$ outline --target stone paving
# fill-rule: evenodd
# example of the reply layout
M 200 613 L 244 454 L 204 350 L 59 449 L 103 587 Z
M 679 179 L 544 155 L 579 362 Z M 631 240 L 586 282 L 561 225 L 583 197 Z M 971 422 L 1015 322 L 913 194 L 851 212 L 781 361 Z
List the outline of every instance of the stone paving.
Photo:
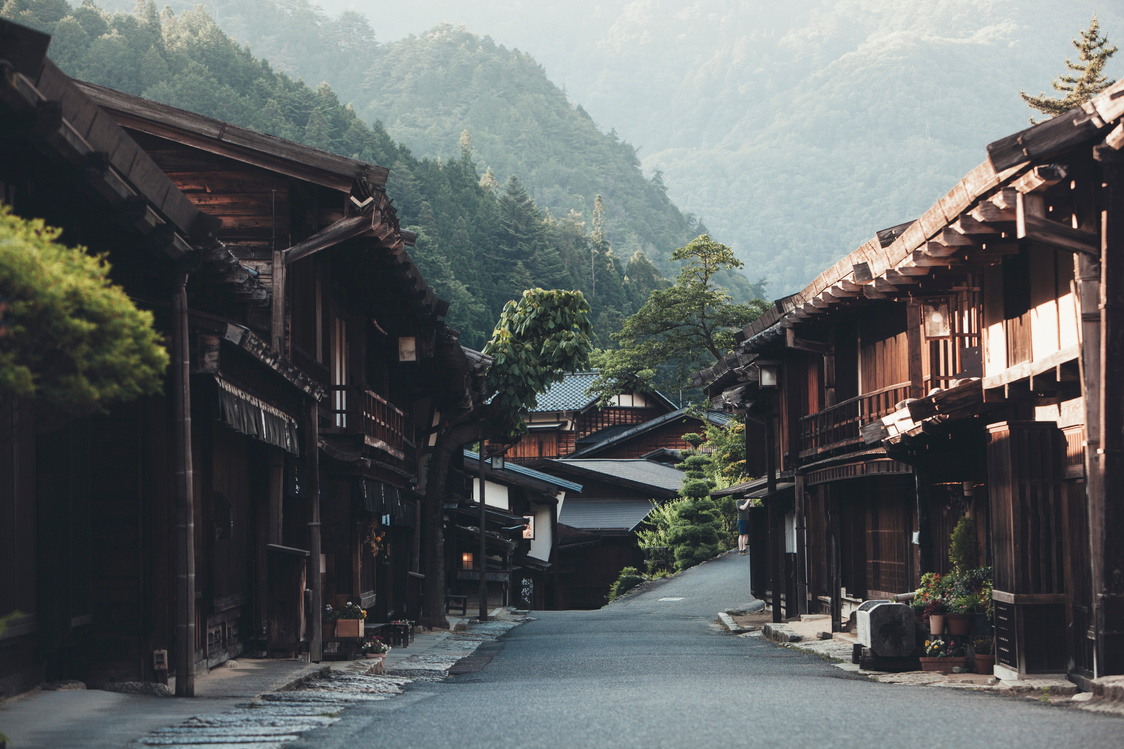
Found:
M 415 681 L 439 681 L 448 677 L 449 670 L 460 660 L 470 655 L 484 642 L 494 641 L 525 619 L 512 619 L 469 624 L 469 631 L 449 635 L 422 651 L 399 660 L 383 674 L 372 673 L 379 667 L 369 660 L 341 662 L 327 666 L 290 689 L 266 692 L 240 708 L 222 713 L 195 716 L 175 726 L 154 731 L 135 742 L 137 747 L 183 747 L 193 749 L 278 749 L 301 738 L 303 734 L 334 723 L 348 706 L 391 698 L 402 693 L 406 686 Z

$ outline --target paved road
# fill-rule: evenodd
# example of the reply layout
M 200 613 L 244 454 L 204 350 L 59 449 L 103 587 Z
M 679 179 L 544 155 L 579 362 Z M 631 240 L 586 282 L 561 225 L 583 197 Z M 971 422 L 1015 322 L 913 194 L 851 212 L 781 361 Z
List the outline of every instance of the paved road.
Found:
M 727 555 L 601 610 L 588 612 L 545 612 L 477 651 L 476 670 L 441 683 L 417 683 L 392 700 L 347 709 L 338 723 L 309 735 L 295 747 L 399 746 L 404 747 L 656 747 L 775 746 L 861 747 L 890 742 L 908 747 L 1018 747 L 1124 746 L 1124 720 L 1020 699 L 932 688 L 877 684 L 839 670 L 819 658 L 756 639 L 731 636 L 713 624 L 717 610 L 748 602 L 748 558 Z

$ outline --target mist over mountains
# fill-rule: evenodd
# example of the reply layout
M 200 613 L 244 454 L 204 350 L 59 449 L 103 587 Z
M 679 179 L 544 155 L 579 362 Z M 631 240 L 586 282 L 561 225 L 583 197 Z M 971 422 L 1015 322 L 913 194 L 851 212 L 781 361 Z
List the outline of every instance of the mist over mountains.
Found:
M 322 0 L 322 19 L 368 19 L 370 39 L 340 41 L 356 52 L 354 66 L 327 65 L 324 51 L 297 44 L 262 19 L 267 0 L 222 0 L 209 6 L 226 31 L 280 68 L 315 85 L 321 74 L 365 116 L 380 117 L 392 135 L 423 155 L 455 154 L 461 129 L 470 131 L 480 164 L 517 168 L 537 200 L 557 211 L 578 188 L 550 186 L 530 174 L 537 168 L 549 178 L 552 155 L 523 154 L 511 135 L 518 119 L 507 115 L 499 122 L 481 87 L 441 85 L 410 67 L 409 60 L 435 60 L 457 26 L 504 47 L 512 68 L 481 64 L 468 79 L 504 98 L 505 71 L 535 63 L 603 130 L 634 146 L 645 174 L 656 177 L 676 206 L 699 220 L 746 261 L 749 278 L 767 277 L 771 297 L 801 288 L 822 268 L 881 229 L 915 217 L 985 157 L 986 143 L 1027 126 L 1029 113 L 1018 93 L 1046 91 L 1074 52 L 1070 43 L 1096 11 L 1111 42 L 1124 41 L 1124 9 L 1082 0 L 1060 3 L 1055 0 L 794 0 L 784 4 L 755 0 L 574 0 L 557 4 L 519 0 L 415 0 L 410 3 Z M 282 11 L 306 26 L 309 20 L 300 0 L 280 0 Z M 1118 79 L 1124 72 L 1124 53 L 1108 63 L 1107 74 Z M 442 34 L 426 33 L 442 21 L 454 26 Z

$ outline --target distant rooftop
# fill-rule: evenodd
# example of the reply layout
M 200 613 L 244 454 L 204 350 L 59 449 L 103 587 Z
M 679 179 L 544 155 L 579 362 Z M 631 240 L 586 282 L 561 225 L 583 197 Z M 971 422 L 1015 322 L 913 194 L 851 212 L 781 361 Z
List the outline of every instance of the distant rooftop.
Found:
M 544 461 L 544 465 L 556 465 L 577 469 L 584 472 L 657 488 L 672 492 L 678 492 L 682 485 L 685 473 L 664 463 L 641 459 L 560 459 Z
M 553 475 L 522 466 L 513 462 L 505 462 L 503 469 L 493 469 L 489 467 L 487 473 L 496 478 L 501 478 L 505 472 L 519 475 L 574 492 L 580 493 L 583 488 L 581 484 L 566 480 Z M 473 468 L 479 461 L 479 453 L 465 449 L 463 453 L 466 464 L 466 472 L 471 473 Z
M 537 396 L 534 412 L 568 411 L 581 409 L 596 399 L 585 393 L 598 376 L 598 372 L 567 373 L 562 381 L 554 384 L 546 391 Z

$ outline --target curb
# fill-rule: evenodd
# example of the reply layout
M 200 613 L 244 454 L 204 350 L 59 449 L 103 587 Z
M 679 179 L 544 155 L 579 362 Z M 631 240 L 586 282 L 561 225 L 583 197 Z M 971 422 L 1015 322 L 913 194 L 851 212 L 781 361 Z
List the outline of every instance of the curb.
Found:
M 791 632 L 784 628 L 773 623 L 766 623 L 762 628 L 762 632 L 766 638 L 779 643 L 794 643 L 804 641 L 802 636 Z
M 745 629 L 735 622 L 733 619 L 728 613 L 723 611 L 718 613 L 718 616 L 724 626 L 733 634 L 739 634 L 745 631 Z

